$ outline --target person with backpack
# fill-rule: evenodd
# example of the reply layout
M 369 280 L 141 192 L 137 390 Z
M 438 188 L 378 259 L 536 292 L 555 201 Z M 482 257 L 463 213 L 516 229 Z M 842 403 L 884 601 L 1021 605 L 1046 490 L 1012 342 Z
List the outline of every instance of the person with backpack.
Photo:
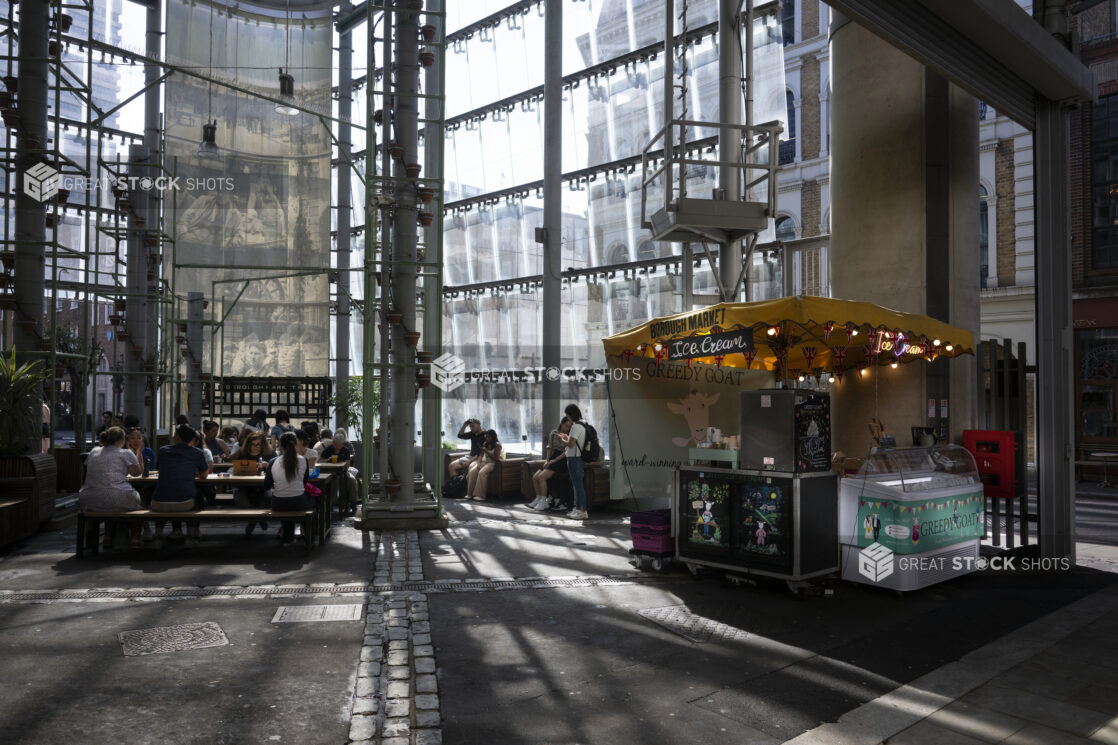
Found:
M 566 515 L 572 519 L 583 520 L 588 519 L 586 494 L 584 486 L 584 457 L 593 455 L 592 448 L 596 447 L 596 432 L 592 441 L 589 435 L 594 429 L 583 422 L 580 409 L 572 402 L 563 411 L 572 423 L 568 434 L 558 433 L 558 437 L 566 447 L 566 462 L 575 498 L 575 507 Z

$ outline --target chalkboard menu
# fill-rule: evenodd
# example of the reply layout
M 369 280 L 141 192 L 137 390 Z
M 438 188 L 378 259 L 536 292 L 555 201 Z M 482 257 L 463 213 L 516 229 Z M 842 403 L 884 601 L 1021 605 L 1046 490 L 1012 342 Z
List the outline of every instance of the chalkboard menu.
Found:
M 801 473 L 823 471 L 830 469 L 831 464 L 830 399 L 829 395 L 804 394 L 796 396 L 795 415 L 796 471 Z

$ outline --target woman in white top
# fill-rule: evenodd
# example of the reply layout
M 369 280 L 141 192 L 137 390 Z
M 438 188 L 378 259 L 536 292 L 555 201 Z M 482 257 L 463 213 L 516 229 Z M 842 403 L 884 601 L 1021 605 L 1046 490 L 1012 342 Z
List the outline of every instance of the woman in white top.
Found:
M 79 505 L 84 512 L 122 512 L 142 508 L 140 497 L 127 480 L 129 476 L 140 476 L 144 469 L 133 452 L 123 447 L 126 435 L 121 427 L 110 427 L 101 434 L 101 447 L 94 449 L 87 458 L 85 480 L 78 494 Z M 140 523 L 134 523 L 133 546 L 140 547 Z M 106 528 L 106 540 L 112 535 L 107 523 Z
M 311 498 L 305 492 L 309 470 L 307 459 L 297 452 L 297 440 L 294 432 L 286 432 L 279 438 L 278 455 L 269 462 L 265 470 L 265 489 L 271 494 L 273 511 L 294 511 L 311 509 Z M 291 546 L 294 540 L 295 522 L 286 520 L 281 522 L 283 546 Z M 304 540 L 309 540 L 310 536 L 304 536 Z

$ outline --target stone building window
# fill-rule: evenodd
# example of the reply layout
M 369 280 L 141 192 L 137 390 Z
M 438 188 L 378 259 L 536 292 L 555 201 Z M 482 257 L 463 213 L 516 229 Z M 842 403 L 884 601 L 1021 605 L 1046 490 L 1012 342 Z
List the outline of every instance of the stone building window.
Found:
M 989 272 L 989 223 L 988 192 L 984 186 L 979 185 L 979 238 L 980 260 L 980 285 L 982 289 L 987 287 Z
M 1092 232 L 1092 267 L 1097 270 L 1118 270 L 1118 94 L 1101 98 L 1093 108 L 1092 121 L 1092 197 L 1093 209 Z
M 786 140 L 779 144 L 779 165 L 786 165 L 794 162 L 796 150 L 796 141 L 797 129 L 795 99 L 794 94 L 790 91 L 786 91 L 786 100 L 788 127 L 786 135 Z
M 795 43 L 795 10 L 796 0 L 786 0 L 782 3 L 781 18 L 781 26 L 783 45 L 787 46 Z

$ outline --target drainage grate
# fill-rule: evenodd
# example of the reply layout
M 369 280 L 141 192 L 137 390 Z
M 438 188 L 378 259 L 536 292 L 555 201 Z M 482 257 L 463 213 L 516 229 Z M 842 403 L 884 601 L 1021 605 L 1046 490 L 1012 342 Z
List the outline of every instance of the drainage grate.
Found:
M 276 623 L 310 622 L 353 621 L 362 620 L 364 606 L 360 604 L 328 604 L 324 605 L 288 606 L 278 608 L 271 622 Z
M 445 580 L 404 581 L 393 583 L 353 583 L 341 585 L 229 586 L 203 587 L 0 591 L 0 604 L 75 602 L 102 600 L 130 601 L 134 600 L 199 598 L 206 597 L 255 598 L 332 595 L 337 596 L 367 595 L 394 592 L 418 592 L 447 593 L 526 589 L 571 588 L 688 583 L 692 581 L 689 575 L 625 574 L 626 575 L 552 578 L 537 578 L 467 581 Z
M 224 646 L 230 644 L 228 639 L 218 624 L 213 622 L 203 622 L 120 632 L 119 637 L 124 656 L 136 656 Z
M 703 643 L 711 641 L 744 640 L 749 636 L 748 632 L 726 624 L 693 613 L 685 606 L 669 606 L 665 607 L 645 609 L 638 611 L 639 615 L 681 636 L 697 643 Z

